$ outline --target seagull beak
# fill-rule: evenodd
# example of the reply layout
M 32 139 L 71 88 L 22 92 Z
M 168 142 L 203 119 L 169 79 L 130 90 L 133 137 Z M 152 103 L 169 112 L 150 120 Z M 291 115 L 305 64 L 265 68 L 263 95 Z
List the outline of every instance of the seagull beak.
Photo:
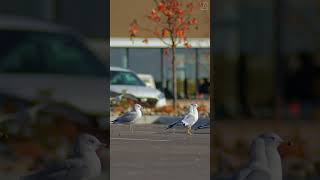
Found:
M 283 141 L 282 141 L 278 148 L 278 152 L 280 153 L 281 157 L 283 157 L 289 154 L 290 154 L 290 153 L 294 147 L 293 148 L 293 143 L 291 141 L 285 140 Z
M 293 145 L 291 141 L 290 140 L 286 140 L 280 139 L 280 145 L 288 146 L 292 146 Z

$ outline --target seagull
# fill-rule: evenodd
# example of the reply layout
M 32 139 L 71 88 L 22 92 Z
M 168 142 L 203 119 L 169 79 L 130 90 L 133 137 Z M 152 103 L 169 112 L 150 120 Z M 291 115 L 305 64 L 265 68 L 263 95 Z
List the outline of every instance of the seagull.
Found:
M 181 124 L 182 124 L 182 119 L 180 119 L 175 122 L 169 125 L 166 129 L 169 129 Z M 193 104 L 190 104 L 189 107 L 188 112 L 184 115 L 187 116 L 189 114 L 193 113 Z
M 121 94 L 119 95 L 114 97 L 110 97 L 110 102 L 113 102 L 115 104 L 119 104 L 121 102 L 124 95 L 125 94 Z
M 101 172 L 101 163 L 99 158 L 96 153 L 96 150 L 102 147 L 106 147 L 106 144 L 101 143 L 97 138 L 91 135 L 87 134 L 80 134 L 77 139 L 74 148 L 74 158 L 65 160 L 61 162 L 57 162 L 48 166 L 41 170 L 30 175 L 25 176 L 20 178 L 20 180 L 80 180 L 87 180 L 99 176 Z
M 187 129 L 187 134 L 192 135 L 191 129 L 194 124 L 198 121 L 198 111 L 197 109 L 198 105 L 196 104 L 192 104 L 189 106 L 189 110 L 188 114 L 185 115 L 183 119 L 180 119 L 172 124 L 171 124 L 165 129 L 169 129 L 174 127 L 180 124 L 181 124 L 189 129 Z
M 236 176 L 235 180 L 270 180 L 270 176 L 267 159 L 265 152 L 265 145 L 264 141 L 261 137 L 257 137 L 253 142 L 250 149 L 250 161 L 248 167 L 245 168 L 240 171 Z
M 282 180 L 282 172 L 281 159 L 277 149 L 280 144 L 284 142 L 277 134 L 273 133 L 264 133 L 256 138 L 251 146 L 250 155 L 251 158 L 248 167 L 240 171 L 234 180 Z
M 114 124 L 124 124 L 129 123 L 131 132 L 133 132 L 132 123 L 136 122 L 136 121 L 142 117 L 142 111 L 141 113 L 142 106 L 139 104 L 135 104 L 133 110 L 129 112 L 127 112 L 121 116 L 111 122 Z
M 278 151 L 278 148 L 280 144 L 286 143 L 290 146 L 290 142 L 286 141 L 284 141 L 281 137 L 276 134 L 272 132 L 270 133 L 265 133 L 259 136 L 264 140 L 266 150 L 265 151 L 268 162 L 269 167 L 271 175 L 271 180 L 282 180 L 282 166 L 281 159 L 280 155 Z

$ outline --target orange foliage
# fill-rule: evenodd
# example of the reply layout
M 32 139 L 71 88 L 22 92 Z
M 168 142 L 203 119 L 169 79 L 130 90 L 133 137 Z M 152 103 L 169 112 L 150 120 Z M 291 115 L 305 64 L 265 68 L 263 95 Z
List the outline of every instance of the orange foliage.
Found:
M 187 3 L 183 1 L 179 0 L 160 0 L 156 7 L 152 9 L 150 13 L 147 16 L 148 20 L 156 24 L 156 28 L 154 30 L 147 28 L 141 28 L 136 19 L 130 25 L 129 31 L 130 37 L 136 37 L 140 29 L 147 31 L 151 31 L 155 35 L 160 38 L 165 38 L 170 37 L 171 41 L 171 44 L 166 44 L 172 47 L 178 43 L 178 38 L 184 42 L 184 46 L 191 49 L 191 45 L 187 41 L 187 32 L 191 26 L 198 24 L 198 20 L 192 16 L 194 5 L 192 2 Z M 146 38 L 142 42 L 147 42 Z

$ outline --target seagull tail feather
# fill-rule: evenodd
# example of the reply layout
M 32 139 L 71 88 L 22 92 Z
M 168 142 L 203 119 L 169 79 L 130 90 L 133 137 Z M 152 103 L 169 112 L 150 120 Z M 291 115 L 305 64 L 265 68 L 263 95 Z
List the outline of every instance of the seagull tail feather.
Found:
M 119 119 L 118 117 L 117 119 L 116 119 L 110 122 L 113 124 L 114 124 L 118 123 Z
M 178 122 L 176 122 L 167 126 L 166 130 L 172 128 L 178 124 Z

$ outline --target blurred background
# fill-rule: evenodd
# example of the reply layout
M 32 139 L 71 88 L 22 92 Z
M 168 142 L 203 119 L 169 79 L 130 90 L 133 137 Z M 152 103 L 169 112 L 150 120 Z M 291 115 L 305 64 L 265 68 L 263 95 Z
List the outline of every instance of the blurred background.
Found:
M 251 141 L 259 134 L 266 131 L 273 131 L 284 137 L 293 141 L 295 145 L 282 154 L 283 159 L 285 179 L 319 179 L 319 167 L 320 145 L 316 139 L 320 126 L 319 115 L 319 105 L 318 100 L 320 96 L 319 85 L 320 62 L 319 55 L 319 45 L 318 41 L 319 35 L 320 2 L 316 0 L 303 1 L 287 0 L 262 1 L 244 0 L 226 0 L 222 1 L 216 0 L 214 4 L 212 29 L 213 33 L 213 50 L 215 66 L 215 90 L 214 94 L 215 102 L 215 117 L 217 121 L 212 132 L 213 143 L 212 158 L 213 162 L 211 168 L 214 179 L 223 178 L 238 170 L 248 162 L 248 152 Z
M 0 1 L 0 37 L 1 41 L 0 48 L 0 179 L 11 180 L 39 169 L 52 161 L 68 158 L 72 154 L 75 138 L 82 133 L 89 133 L 97 137 L 100 141 L 109 144 L 108 121 L 108 100 L 106 96 L 109 90 L 108 85 L 108 46 L 107 42 L 108 22 L 108 1 L 94 0 L 90 1 L 82 0 L 73 1 L 51 0 L 33 0 L 29 1 L 9 0 Z M 109 161 L 109 149 L 102 149 L 97 152 L 102 162 L 103 172 L 99 179 L 108 179 Z

